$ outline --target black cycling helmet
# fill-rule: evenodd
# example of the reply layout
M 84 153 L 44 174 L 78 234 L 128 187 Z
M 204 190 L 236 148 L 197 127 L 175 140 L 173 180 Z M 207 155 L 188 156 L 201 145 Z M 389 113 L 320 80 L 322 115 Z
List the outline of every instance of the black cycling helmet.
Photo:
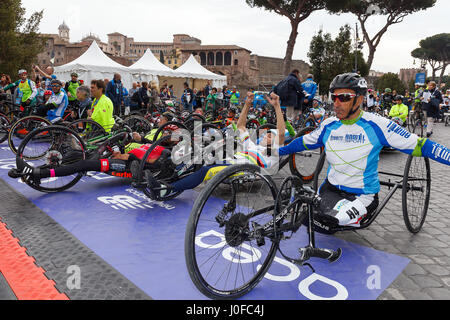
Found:
M 401 100 L 403 101 L 403 96 L 399 95 L 397 95 L 394 100 L 396 101 Z
M 354 91 L 359 96 L 363 95 L 364 97 L 368 91 L 368 85 L 366 80 L 357 73 L 347 73 L 336 76 L 330 86 L 330 92 L 333 93 L 337 89 L 350 89 Z
M 162 114 L 166 119 L 170 122 L 175 118 L 177 117 L 172 113 L 170 112 L 166 112 Z
M 359 96 L 366 96 L 368 91 L 368 85 L 366 80 L 357 73 L 347 73 L 336 76 L 330 86 L 330 92 L 333 93 L 338 89 L 349 89 L 354 91 L 356 95 L 354 99 L 353 105 L 349 112 L 347 116 L 344 120 L 348 119 L 359 110 L 360 106 L 356 108 L 355 107 Z

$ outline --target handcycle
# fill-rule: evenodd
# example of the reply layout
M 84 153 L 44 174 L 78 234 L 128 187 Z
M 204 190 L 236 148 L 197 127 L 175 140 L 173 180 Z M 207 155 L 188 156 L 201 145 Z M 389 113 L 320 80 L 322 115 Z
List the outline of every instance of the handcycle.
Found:
M 195 202 L 186 228 L 185 239 L 185 260 L 190 277 L 198 290 L 208 298 L 217 299 L 234 299 L 244 296 L 257 286 L 269 269 L 278 252 L 285 260 L 302 267 L 307 266 L 314 270 L 309 259 L 316 258 L 334 262 L 342 256 L 342 250 L 338 248 L 334 250 L 317 248 L 315 239 L 316 225 L 325 226 L 315 217 L 323 200 L 319 194 L 319 179 L 325 163 L 325 153 L 317 164 L 313 187 L 305 186 L 299 178 L 294 176 L 285 179 L 279 189 L 271 177 L 264 173 L 261 168 L 248 164 L 230 166 L 211 180 L 207 187 L 201 191 Z M 385 199 L 381 201 L 377 209 L 367 215 L 358 227 L 327 226 L 330 233 L 368 228 L 376 219 L 397 190 L 402 189 L 403 216 L 407 229 L 414 234 L 420 232 L 425 220 L 430 199 L 431 177 L 429 160 L 410 156 L 407 161 L 403 175 L 384 172 L 379 173 L 396 178 L 396 182 L 382 181 L 381 185 L 386 186 L 391 189 Z M 289 239 L 305 225 L 308 236 L 308 245 L 299 249 L 297 258 L 292 258 L 286 255 L 279 244 Z M 221 256 L 227 257 L 227 264 L 222 261 Z

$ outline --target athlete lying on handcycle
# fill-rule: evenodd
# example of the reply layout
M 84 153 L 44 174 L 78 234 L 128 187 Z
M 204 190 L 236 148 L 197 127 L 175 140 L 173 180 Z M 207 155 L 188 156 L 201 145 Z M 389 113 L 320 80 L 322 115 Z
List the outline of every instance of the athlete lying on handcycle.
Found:
M 359 74 L 347 73 L 336 77 L 330 87 L 336 115 L 324 121 L 317 130 L 294 141 L 287 146 L 280 148 L 278 155 L 282 156 L 313 149 L 325 148 L 330 168 L 326 180 L 320 188 L 319 192 L 322 199 L 321 210 L 316 214 L 316 218 L 320 220 L 316 227 L 318 232 L 327 232 L 330 226 L 349 226 L 358 227 L 363 219 L 374 212 L 378 206 L 379 202 L 380 181 L 378 175 L 378 164 L 380 152 L 383 147 L 391 147 L 413 156 L 430 158 L 444 164 L 450 165 L 450 150 L 443 146 L 410 133 L 402 127 L 388 119 L 375 114 L 363 112 L 361 108 L 364 98 L 367 93 L 367 83 Z

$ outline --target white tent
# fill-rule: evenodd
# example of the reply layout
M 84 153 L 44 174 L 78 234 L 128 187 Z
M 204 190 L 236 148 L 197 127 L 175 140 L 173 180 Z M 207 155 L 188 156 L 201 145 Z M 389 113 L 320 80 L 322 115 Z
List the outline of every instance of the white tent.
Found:
M 227 77 L 225 76 L 219 75 L 212 72 L 200 65 L 192 54 L 187 61 L 175 71 L 178 74 L 182 77 L 195 79 L 208 80 L 212 80 L 212 87 L 221 87 L 227 84 Z
M 75 72 L 79 74 L 79 79 L 84 81 L 89 86 L 90 81 L 96 79 L 113 79 L 114 73 L 119 73 L 122 77 L 122 81 L 125 87 L 130 88 L 132 84 L 132 76 L 129 68 L 122 65 L 109 58 L 99 47 L 97 43 L 94 40 L 88 50 L 78 58 L 71 62 L 62 66 L 55 67 L 55 74 L 61 81 L 69 81 L 71 73 Z
M 177 76 L 174 71 L 165 65 L 160 62 L 154 55 L 150 49 L 147 49 L 144 55 L 136 63 L 129 67 L 134 82 L 149 82 L 154 80 L 159 82 L 158 77 L 162 76 L 167 77 L 175 77 Z

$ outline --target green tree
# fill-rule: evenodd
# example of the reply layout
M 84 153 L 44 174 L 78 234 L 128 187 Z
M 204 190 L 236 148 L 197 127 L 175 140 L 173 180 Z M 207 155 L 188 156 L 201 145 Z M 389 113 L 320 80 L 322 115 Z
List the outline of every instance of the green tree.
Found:
M 436 0 L 356 0 L 341 0 L 329 2 L 327 7 L 330 12 L 335 13 L 353 13 L 357 18 L 361 26 L 365 41 L 368 45 L 369 49 L 369 54 L 367 62 L 370 70 L 372 66 L 377 48 L 380 43 L 382 38 L 388 30 L 391 25 L 401 23 L 406 16 L 422 10 L 425 10 L 435 5 Z M 386 17 L 384 25 L 375 35 L 369 35 L 367 26 L 370 24 L 369 17 L 379 15 Z
M 441 71 L 439 78 L 439 86 L 442 82 L 445 74 L 446 69 L 450 63 L 450 33 L 443 33 L 432 36 L 420 41 L 420 47 L 412 51 L 411 55 L 415 58 L 424 60 L 428 62 L 432 69 L 432 80 L 436 80 L 436 75 L 437 71 Z
M 285 57 L 283 63 L 283 72 L 286 76 L 290 72 L 293 54 L 298 34 L 299 24 L 310 16 L 313 12 L 327 8 L 326 7 L 328 2 L 333 2 L 333 0 L 246 0 L 246 3 L 251 7 L 261 8 L 270 11 L 272 11 L 289 19 L 291 26 L 291 31 L 287 45 Z
M 41 37 L 39 33 L 39 26 L 43 16 L 43 11 L 33 13 L 28 20 L 24 18 L 25 14 L 25 10 L 22 6 L 21 0 L 1 0 L 0 5 L 0 71 L 15 77 L 19 69 L 24 68 L 30 70 L 32 65 L 36 62 L 37 55 L 44 49 L 45 39 Z
M 400 79 L 397 74 L 393 73 L 389 73 L 385 74 L 377 80 L 375 85 L 377 90 L 383 93 L 385 89 L 388 88 L 395 90 L 400 94 L 404 94 L 406 89 L 405 85 L 404 84 Z
M 314 76 L 316 81 L 320 87 L 320 94 L 323 95 L 327 93 L 331 81 L 339 74 L 353 71 L 355 62 L 355 54 L 358 60 L 359 70 L 362 76 L 366 76 L 369 70 L 367 64 L 364 60 L 362 52 L 358 51 L 352 51 L 352 39 L 350 25 L 346 25 L 340 28 L 340 31 L 334 41 L 329 33 L 324 34 L 322 30 L 317 33 L 313 38 L 310 45 L 310 49 L 308 55 Z

